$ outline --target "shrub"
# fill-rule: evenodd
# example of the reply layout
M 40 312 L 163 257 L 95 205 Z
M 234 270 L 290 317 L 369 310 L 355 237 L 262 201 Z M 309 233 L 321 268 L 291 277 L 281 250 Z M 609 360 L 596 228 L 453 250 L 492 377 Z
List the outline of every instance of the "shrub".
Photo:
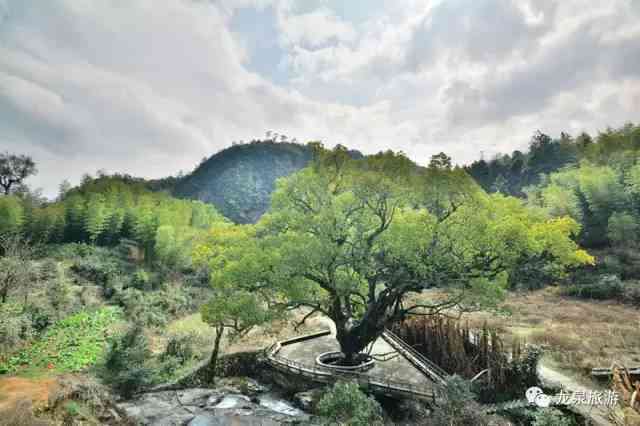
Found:
M 168 358 L 174 358 L 183 364 L 193 358 L 195 354 L 194 345 L 194 336 L 186 334 L 188 335 L 175 335 L 170 337 L 165 350 L 161 356 L 161 360 Z
M 54 322 L 56 318 L 55 312 L 51 306 L 47 306 L 42 304 L 31 303 L 25 307 L 23 312 L 27 315 L 31 322 L 31 325 L 34 331 L 38 333 L 42 332 Z
M 151 290 L 152 286 L 151 283 L 151 279 L 149 273 L 141 268 L 137 270 L 133 276 L 132 282 L 132 286 L 140 290 Z
M 560 411 L 556 409 L 552 408 L 546 408 L 535 412 L 533 415 L 533 419 L 532 426 L 574 426 L 575 424 L 572 418 L 566 416 Z
M 443 402 L 434 410 L 433 417 L 433 425 L 440 426 L 473 426 L 483 424 L 489 424 L 489 422 L 481 412 L 479 406 L 475 401 L 475 396 L 471 389 L 471 383 L 456 375 L 454 375 L 447 379 L 444 389 Z
M 50 304 L 54 311 L 57 313 L 58 317 L 62 317 L 69 312 L 72 301 L 71 289 L 69 281 L 66 276 L 65 272 L 61 265 L 57 265 L 55 277 L 51 281 L 47 292 L 47 296 Z
M 162 306 L 162 296 L 158 294 L 160 292 L 150 292 L 146 293 L 134 288 L 129 288 L 118 294 L 118 301 L 125 311 L 127 317 L 143 325 L 160 327 L 166 325 L 168 321 L 168 317 Z
M 628 283 L 625 285 L 623 297 L 624 302 L 631 304 L 635 306 L 640 306 L 640 283 L 635 282 L 633 283 Z
M 591 283 L 579 284 L 575 284 L 565 287 L 562 292 L 564 295 L 601 300 L 610 299 L 616 299 L 621 297 L 624 291 L 624 287 L 620 279 L 614 275 L 601 275 L 597 281 Z
M 154 382 L 154 374 L 152 369 L 147 365 L 147 361 L 151 358 L 151 353 L 148 346 L 148 342 L 141 326 L 135 325 L 120 338 L 114 340 L 106 355 L 104 364 L 101 373 L 104 381 L 118 394 L 125 398 L 129 398 Z
M 336 423 L 357 426 L 382 425 L 382 409 L 375 399 L 364 394 L 356 383 L 344 382 L 338 382 L 324 395 L 318 404 L 318 411 L 320 415 L 326 419 L 329 424 Z
M 111 307 L 105 307 L 93 312 L 85 311 L 77 313 L 57 322 L 46 331 L 34 344 L 13 356 L 5 362 L 0 361 L 0 371 L 13 372 L 25 366 L 32 368 L 43 368 L 52 369 L 56 372 L 76 372 L 95 364 L 104 353 L 107 335 L 112 326 L 119 320 L 121 314 L 117 308 Z
M 20 305 L 10 303 L 0 304 L 0 353 L 8 353 L 13 351 L 25 341 L 33 337 L 35 331 L 32 326 L 32 322 L 29 314 L 23 311 Z M 0 361 L 0 374 L 5 372 Z

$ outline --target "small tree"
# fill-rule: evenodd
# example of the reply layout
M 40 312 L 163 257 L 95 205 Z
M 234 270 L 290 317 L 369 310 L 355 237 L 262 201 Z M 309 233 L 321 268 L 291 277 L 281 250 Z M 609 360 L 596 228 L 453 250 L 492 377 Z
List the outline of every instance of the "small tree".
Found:
M 379 404 L 373 397 L 369 397 L 362 392 L 356 383 L 346 382 L 337 382 L 322 398 L 318 404 L 318 411 L 320 415 L 326 419 L 328 424 L 335 424 L 357 426 L 370 426 L 383 425 L 382 410 Z
M 13 186 L 21 183 L 28 177 L 37 173 L 37 170 L 34 162 L 31 157 L 24 155 L 17 155 L 6 152 L 1 154 L 0 155 L 0 186 L 3 190 L 5 195 L 9 195 Z
M 429 168 L 441 170 L 450 170 L 452 167 L 452 159 L 448 155 L 443 152 L 439 153 L 431 156 L 430 162 L 429 164 Z
M 0 236 L 0 302 L 4 304 L 7 300 L 9 293 L 20 289 L 26 293 L 29 285 L 37 278 L 31 260 L 34 249 L 20 236 L 16 234 L 6 234 Z
M 214 344 L 208 370 L 208 381 L 213 382 L 217 373 L 217 363 L 220 352 L 222 338 L 226 330 L 231 339 L 240 337 L 246 334 L 254 327 L 265 322 L 269 316 L 269 312 L 255 294 L 231 289 L 222 289 L 218 288 L 213 298 L 201 308 L 202 319 L 214 328 L 215 332 Z
M 197 246 L 194 250 L 193 257 L 195 266 L 206 265 L 211 272 L 214 295 L 208 302 L 201 307 L 202 319 L 215 329 L 215 339 L 208 371 L 209 375 L 208 379 L 213 383 L 217 370 L 217 364 L 223 335 L 228 332 L 230 338 L 235 338 L 245 335 L 254 327 L 264 323 L 274 317 L 274 313 L 270 311 L 258 292 L 249 292 L 232 284 L 218 279 L 219 270 L 226 265 L 235 261 L 237 253 L 248 249 L 255 241 L 249 237 L 254 235 L 255 229 L 251 226 L 234 226 L 224 225 L 212 230 L 206 242 Z

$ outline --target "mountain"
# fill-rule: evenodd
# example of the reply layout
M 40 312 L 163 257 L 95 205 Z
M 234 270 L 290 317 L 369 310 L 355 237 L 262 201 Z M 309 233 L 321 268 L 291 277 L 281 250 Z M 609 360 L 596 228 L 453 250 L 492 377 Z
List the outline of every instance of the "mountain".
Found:
M 275 187 L 276 179 L 289 175 L 305 167 L 312 158 L 311 146 L 292 143 L 284 143 L 267 140 L 235 145 L 221 151 L 204 161 L 190 174 L 186 176 L 177 183 L 173 192 L 178 197 L 194 199 L 214 204 L 219 211 L 227 217 L 237 223 L 254 223 L 269 209 L 271 194 Z

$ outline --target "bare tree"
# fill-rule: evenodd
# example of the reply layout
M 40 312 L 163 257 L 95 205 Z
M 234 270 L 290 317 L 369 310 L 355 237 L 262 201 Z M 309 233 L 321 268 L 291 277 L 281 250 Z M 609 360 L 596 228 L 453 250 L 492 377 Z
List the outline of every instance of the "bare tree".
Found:
M 13 186 L 17 184 L 21 184 L 25 178 L 35 174 L 37 171 L 35 164 L 32 158 L 30 156 L 10 154 L 7 152 L 0 154 L 0 183 L 5 195 L 9 194 Z

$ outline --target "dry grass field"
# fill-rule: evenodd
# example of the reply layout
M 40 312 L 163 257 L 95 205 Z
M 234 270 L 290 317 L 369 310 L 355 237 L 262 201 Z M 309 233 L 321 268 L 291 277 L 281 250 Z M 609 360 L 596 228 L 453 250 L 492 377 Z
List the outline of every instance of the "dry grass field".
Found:
M 548 350 L 543 361 L 553 367 L 574 373 L 585 378 L 593 367 L 609 367 L 615 361 L 627 366 L 640 366 L 640 310 L 631 306 L 609 301 L 595 301 L 563 297 L 558 294 L 557 288 L 548 288 L 537 292 L 511 293 L 501 307 L 506 312 L 499 314 L 487 312 L 469 314 L 464 317 L 472 324 L 480 326 L 484 321 L 498 330 L 506 343 L 518 339 L 525 342 L 543 345 Z

